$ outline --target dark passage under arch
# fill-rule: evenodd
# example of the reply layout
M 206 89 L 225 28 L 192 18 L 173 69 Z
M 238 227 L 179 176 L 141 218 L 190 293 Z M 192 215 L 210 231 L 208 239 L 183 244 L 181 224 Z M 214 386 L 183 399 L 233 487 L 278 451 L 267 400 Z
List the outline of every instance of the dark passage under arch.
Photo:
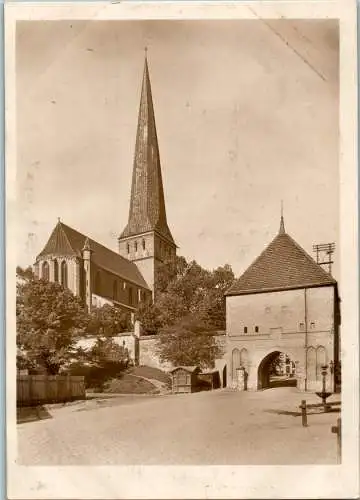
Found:
M 258 368 L 258 389 L 265 389 L 275 387 L 296 386 L 295 365 L 286 353 L 278 351 L 274 351 L 266 356 L 261 362 Z

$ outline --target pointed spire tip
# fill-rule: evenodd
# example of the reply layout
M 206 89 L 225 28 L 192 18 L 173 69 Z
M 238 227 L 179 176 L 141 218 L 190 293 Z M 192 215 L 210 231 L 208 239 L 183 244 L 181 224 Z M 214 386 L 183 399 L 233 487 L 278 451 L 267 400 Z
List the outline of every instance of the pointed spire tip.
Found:
M 281 200 L 281 216 L 280 223 L 279 234 L 285 234 L 285 228 L 283 212 L 283 200 Z

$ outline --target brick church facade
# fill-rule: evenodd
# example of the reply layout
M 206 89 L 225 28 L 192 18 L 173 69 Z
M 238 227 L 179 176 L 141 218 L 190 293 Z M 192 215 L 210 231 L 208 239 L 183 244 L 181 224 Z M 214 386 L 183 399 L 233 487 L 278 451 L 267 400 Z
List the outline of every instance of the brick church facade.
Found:
M 147 58 L 145 57 L 135 150 L 132 181 L 130 206 L 128 222 L 118 239 L 118 250 L 114 251 L 104 246 L 90 237 L 72 228 L 59 220 L 43 250 L 38 254 L 34 267 L 35 275 L 40 278 L 61 283 L 82 299 L 88 308 L 110 304 L 134 313 L 141 302 L 151 299 L 154 290 L 158 264 L 164 261 L 175 257 L 177 248 L 167 223 L 160 159 L 152 95 Z

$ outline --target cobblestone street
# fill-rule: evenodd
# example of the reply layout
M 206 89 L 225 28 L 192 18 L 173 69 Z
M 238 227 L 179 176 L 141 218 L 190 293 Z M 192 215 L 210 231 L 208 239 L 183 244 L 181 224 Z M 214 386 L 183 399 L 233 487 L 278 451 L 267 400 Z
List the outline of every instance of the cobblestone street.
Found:
M 217 465 L 336 464 L 336 439 L 329 428 L 336 423 L 338 413 L 310 415 L 308 419 L 309 428 L 301 427 L 301 417 L 293 415 L 304 396 L 294 388 L 279 388 L 261 392 L 248 392 L 240 393 L 223 390 L 186 395 L 174 395 L 158 397 L 125 396 L 112 398 L 99 404 L 89 401 L 49 410 L 51 418 L 18 425 L 18 463 L 40 465 L 102 465 L 133 464 L 154 465 L 158 464 Z M 308 402 L 318 402 L 315 395 L 305 395 Z

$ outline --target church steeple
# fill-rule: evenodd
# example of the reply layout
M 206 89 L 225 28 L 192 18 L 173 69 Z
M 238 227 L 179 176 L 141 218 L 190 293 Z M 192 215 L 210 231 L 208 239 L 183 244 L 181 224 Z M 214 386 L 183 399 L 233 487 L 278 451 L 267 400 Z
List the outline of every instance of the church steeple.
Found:
M 142 84 L 133 168 L 130 205 L 128 223 L 119 238 L 119 254 L 135 262 L 151 289 L 155 287 L 157 263 L 175 256 L 176 252 L 176 246 L 167 223 L 158 141 L 148 64 L 147 55 L 147 50 L 145 50 L 145 57 Z
M 173 238 L 167 224 L 159 150 L 150 80 L 146 49 L 145 56 L 141 96 L 136 139 L 130 205 L 128 223 L 120 237 L 122 238 L 150 231 L 155 231 L 174 244 Z

